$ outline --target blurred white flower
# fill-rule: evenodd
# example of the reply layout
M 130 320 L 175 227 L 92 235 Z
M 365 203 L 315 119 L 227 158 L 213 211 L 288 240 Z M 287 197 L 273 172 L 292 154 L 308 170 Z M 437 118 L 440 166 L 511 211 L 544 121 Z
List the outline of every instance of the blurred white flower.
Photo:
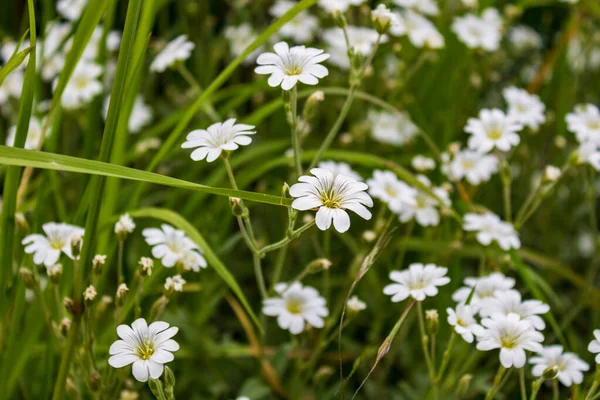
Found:
M 238 26 L 227 26 L 224 32 L 225 37 L 228 40 L 231 53 L 235 57 L 239 56 L 249 45 L 253 43 L 258 36 L 253 27 L 248 23 L 243 23 Z M 263 46 L 261 46 L 252 52 L 244 59 L 243 63 L 247 65 L 255 61 L 259 54 L 262 52 Z
M 585 142 L 580 145 L 576 151 L 577 157 L 579 163 L 587 163 L 591 165 L 595 169 L 600 172 L 600 152 L 595 144 L 591 142 Z
M 57 11 L 60 15 L 69 20 L 72 21 L 78 20 L 87 4 L 88 0 L 58 0 L 56 4 Z
M 255 68 L 255 73 L 269 75 L 268 84 L 272 87 L 281 86 L 283 90 L 289 90 L 295 86 L 298 81 L 308 85 L 316 85 L 318 81 L 328 75 L 328 69 L 320 63 L 328 59 L 330 55 L 319 49 L 302 46 L 295 46 L 291 48 L 284 42 L 279 42 L 274 45 L 275 53 L 268 52 L 260 54 L 256 61 L 259 66 Z
M 376 8 L 371 11 L 371 18 L 372 22 L 376 29 L 380 33 L 384 33 L 388 31 L 391 26 L 394 26 L 400 24 L 398 15 L 387 8 L 385 4 L 379 4 Z
M 34 150 L 38 148 L 42 140 L 42 124 L 39 119 L 32 115 L 30 120 L 26 139 L 24 148 L 30 150 Z M 15 137 L 16 133 L 16 126 L 12 126 L 8 131 L 8 134 L 6 140 L 6 146 L 14 146 Z
M 373 138 L 378 141 L 384 143 L 399 146 L 403 145 L 411 141 L 418 134 L 418 128 L 405 114 L 397 114 L 385 111 L 380 111 L 370 110 L 368 114 L 368 120 L 371 125 L 371 130 Z
M 421 155 L 417 155 L 412 158 L 411 163 L 414 169 L 420 172 L 423 172 L 435 169 L 436 165 L 435 161 L 431 158 Z
M 522 125 L 530 127 L 534 131 L 538 129 L 539 125 L 544 123 L 546 119 L 544 114 L 545 110 L 545 106 L 537 95 L 530 94 L 525 90 L 514 87 L 504 88 L 503 95 L 508 105 L 508 109 L 507 113 L 509 118 L 512 118 Z
M 588 351 L 594 353 L 600 353 L 600 330 L 594 330 L 593 333 L 595 339 L 590 342 L 588 346 Z M 600 365 L 600 354 L 596 354 L 595 358 L 595 362 Z
M 532 325 L 527 321 L 521 320 L 517 314 L 512 313 L 507 315 L 497 314 L 489 318 L 484 318 L 480 323 L 486 328 L 477 345 L 477 350 L 487 351 L 495 349 L 500 349 L 500 363 L 506 368 L 520 368 L 524 366 L 526 362 L 526 355 L 525 350 L 529 351 L 538 352 L 542 351 L 542 347 L 541 343 L 545 337 L 539 332 L 533 329 Z
M 319 27 L 319 22 L 317 18 L 305 11 L 303 11 L 295 16 L 295 17 L 284 25 L 278 32 L 281 37 L 290 38 L 296 42 L 301 43 L 310 42 L 313 38 L 315 32 Z M 287 0 L 277 0 L 273 6 L 269 10 L 270 15 L 276 18 L 283 16 L 290 9 L 297 4 L 295 1 Z
M 476 335 L 478 337 L 483 335 L 484 329 L 481 325 L 478 324 L 474 317 L 476 310 L 475 306 L 462 304 L 457 305 L 455 309 L 447 308 L 448 315 L 447 320 L 449 324 L 454 327 L 454 331 L 461 336 L 467 343 L 472 343 Z
M 423 14 L 435 16 L 439 14 L 439 9 L 435 1 L 436 0 L 392 0 L 396 5 L 404 7 L 413 9 Z
M 79 109 L 91 102 L 91 100 L 102 92 L 103 86 L 99 79 L 102 73 L 102 67 L 94 63 L 89 62 L 82 59 L 77 65 L 66 86 L 61 99 L 62 106 L 66 109 Z M 58 77 L 52 82 L 55 89 L 58 82 Z
M 550 309 L 548 305 L 538 300 L 528 300 L 522 301 L 520 293 L 513 289 L 502 291 L 496 291 L 493 296 L 482 300 L 481 307 L 479 312 L 482 317 L 487 317 L 496 314 L 500 314 L 507 315 L 511 313 L 517 314 L 521 319 L 529 321 L 536 330 L 543 330 L 545 327 L 545 323 L 539 315 L 547 313 Z
M 128 129 L 130 133 L 137 133 L 145 126 L 149 124 L 152 120 L 153 113 L 151 107 L 147 104 L 145 102 L 142 96 L 138 95 L 135 99 L 128 123 Z M 104 113 L 103 115 L 106 120 L 108 109 L 110 101 L 110 96 L 107 96 L 105 100 L 103 109 Z
M 42 226 L 45 236 L 40 234 L 33 234 L 26 236 L 21 242 L 25 246 L 24 251 L 28 254 L 33 254 L 33 260 L 35 264 L 43 264 L 47 267 L 51 266 L 57 263 L 62 252 L 73 260 L 71 241 L 74 236 L 84 236 L 84 229 L 79 227 L 63 223 L 48 222 Z
M 367 308 L 367 306 L 365 302 L 361 301 L 358 297 L 358 296 L 354 295 L 348 300 L 347 305 L 348 309 L 355 312 L 360 311 L 361 311 Z
M 97 295 L 97 293 L 96 288 L 92 285 L 91 285 L 87 287 L 83 293 L 83 299 L 89 302 L 93 302 L 95 299 Z
M 170 225 L 166 224 L 162 224 L 161 229 L 155 228 L 147 228 L 141 231 L 148 245 L 152 246 L 152 255 L 156 258 L 161 259 L 163 265 L 168 268 L 173 267 L 176 263 L 181 262 L 186 256 L 190 258 L 189 252 L 197 253 L 194 256 L 197 264 L 192 268 L 187 268 L 196 271 L 201 267 L 206 267 L 206 262 L 200 253 L 198 245 L 188 238 L 183 231 L 177 230 Z
M 354 179 L 358 181 L 362 181 L 363 179 L 358 173 L 351 169 L 351 168 L 348 164 L 343 162 L 327 161 L 323 161 L 318 164 L 318 168 L 327 169 L 333 174 L 334 178 L 338 175 L 342 175 L 347 176 Z
M 452 160 L 443 168 L 443 172 L 447 175 L 450 180 L 458 181 L 464 178 L 472 185 L 479 185 L 480 183 L 489 181 L 492 175 L 498 172 L 499 168 L 499 161 L 497 156 L 493 154 L 483 154 L 467 149 L 463 149 L 455 154 Z
M 455 18 L 452 25 L 452 29 L 457 35 L 460 41 L 470 48 L 480 48 L 489 51 L 494 51 L 498 49 L 501 41 L 502 20 L 498 11 L 494 8 L 487 8 L 480 17 L 474 14 L 468 14 L 464 16 Z
M 165 282 L 164 287 L 167 291 L 174 291 L 181 292 L 183 291 L 183 287 L 186 283 L 186 281 L 180 276 L 182 275 L 176 275 L 172 277 L 167 277 Z
M 369 188 L 369 194 L 373 197 L 379 199 L 388 205 L 391 211 L 398 213 L 407 207 L 416 205 L 417 190 L 398 179 L 396 175 L 391 171 L 374 170 L 372 178 L 367 181 Z
M 253 126 L 244 124 L 236 124 L 236 119 L 232 118 L 222 123 L 215 123 L 209 126 L 206 130 L 200 129 L 191 131 L 186 137 L 186 141 L 180 146 L 183 148 L 196 148 L 190 155 L 192 160 L 197 161 L 206 159 L 207 162 L 212 162 L 220 156 L 223 150 L 230 151 L 236 150 L 240 146 L 245 146 L 251 143 L 252 139 L 250 136 L 256 133 Z
M 555 166 L 551 165 L 547 165 L 544 170 L 544 179 L 545 179 L 550 182 L 554 182 L 558 180 L 560 177 L 562 173 L 561 169 Z
M 338 232 L 343 233 L 350 228 L 350 219 L 346 210 L 350 210 L 367 220 L 371 218 L 371 212 L 364 206 L 373 207 L 373 202 L 370 196 L 365 192 L 368 188 L 367 184 L 357 181 L 350 177 L 342 175 L 334 176 L 330 170 L 319 168 L 313 168 L 310 172 L 315 176 L 304 175 L 298 178 L 299 182 L 290 187 L 289 192 L 295 199 L 292 204 L 292 208 L 302 211 L 313 209 L 318 209 L 315 220 L 317 227 L 321 230 L 328 230 L 332 224 Z
M 135 379 L 141 382 L 147 382 L 148 378 L 157 379 L 162 375 L 165 364 L 174 360 L 173 352 L 179 350 L 179 345 L 172 338 L 178 331 L 178 327 L 169 327 L 168 323 L 161 321 L 156 321 L 148 325 L 145 319 L 139 318 L 132 323 L 131 328 L 127 325 L 118 325 L 117 334 L 121 339 L 116 341 L 110 346 L 108 363 L 115 368 L 120 368 L 132 364 L 132 372 Z
M 511 28 L 508 33 L 508 39 L 511 45 L 516 51 L 521 52 L 528 50 L 533 50 L 540 49 L 543 43 L 541 35 L 530 27 L 523 25 L 518 25 Z
M 449 206 L 451 203 L 448 194 L 445 189 L 438 187 L 432 187 L 429 179 L 420 174 L 417 178 L 426 186 L 431 188 L 434 193 L 442 202 L 442 204 L 430 195 L 422 191 L 418 190 L 413 204 L 406 203 L 406 205 L 399 210 L 399 220 L 404 223 L 409 221 L 414 218 L 420 226 L 437 226 L 440 221 L 440 216 L 438 208 L 442 206 Z
M 350 65 L 347 52 L 347 47 L 343 31 L 338 28 L 324 30 L 323 39 L 327 45 L 327 49 L 331 56 L 329 63 L 333 64 L 343 69 L 349 69 Z M 377 41 L 379 34 L 374 29 L 363 27 L 347 26 L 346 31 L 348 36 L 348 40 L 355 53 L 359 55 L 366 56 L 371 53 L 373 47 Z M 381 42 L 385 41 L 385 36 L 381 38 Z
M 578 357 L 575 353 L 565 352 L 562 346 L 558 345 L 546 346 L 539 352 L 537 356 L 533 356 L 529 359 L 529 363 L 534 365 L 532 369 L 532 376 L 541 377 L 545 370 L 549 368 L 558 368 L 557 378 L 564 386 L 569 387 L 574 383 L 579 385 L 583 380 L 583 371 L 589 371 L 589 365 Z
M 278 324 L 281 328 L 286 330 L 295 335 L 301 333 L 305 328 L 306 323 L 316 328 L 321 328 L 325 325 L 323 318 L 328 316 L 329 312 L 326 305 L 326 300 L 320 296 L 317 290 L 308 286 L 303 286 L 300 282 L 295 282 L 290 285 L 280 283 L 274 288 L 280 296 L 264 299 L 262 311 L 265 315 L 277 317 Z
M 471 134 L 468 143 L 470 149 L 483 153 L 487 153 L 496 148 L 502 151 L 507 151 L 519 144 L 520 140 L 519 131 L 523 129 L 522 124 L 512 117 L 504 114 L 504 112 L 498 109 L 482 109 L 479 114 L 479 118 L 469 118 L 464 129 L 464 131 Z
M 485 246 L 489 246 L 493 240 L 505 251 L 512 249 L 519 249 L 521 245 L 518 234 L 512 224 L 501 220 L 498 216 L 490 212 L 483 214 L 469 213 L 465 214 L 463 229 L 467 231 L 471 231 L 476 232 L 476 237 L 479 243 Z
M 452 299 L 457 302 L 462 303 L 466 302 L 473 291 L 473 295 L 470 304 L 472 306 L 480 306 L 482 300 L 493 297 L 497 291 L 505 291 L 513 288 L 515 284 L 515 279 L 507 277 L 501 273 L 496 272 L 489 275 L 481 277 L 469 277 L 464 279 L 464 283 L 466 286 L 459 289 L 452 295 Z M 474 312 L 479 310 L 479 308 L 471 310 Z
M 190 56 L 195 47 L 195 44 L 188 40 L 187 35 L 181 35 L 176 38 L 167 44 L 165 48 L 157 55 L 151 64 L 150 70 L 156 72 L 162 72 L 176 63 L 187 60 Z
M 438 286 L 443 286 L 449 283 L 451 279 L 446 276 L 447 272 L 447 268 L 438 266 L 434 264 L 428 264 L 414 263 L 409 265 L 408 269 L 401 271 L 391 271 L 389 275 L 390 279 L 395 282 L 384 287 L 383 294 L 392 295 L 391 302 L 399 302 L 404 300 L 410 296 L 418 301 L 422 301 L 427 297 L 432 297 L 438 294 Z
M 574 133 L 577 139 L 580 143 L 591 142 L 597 147 L 600 147 L 600 109 L 595 105 L 589 104 L 590 103 L 576 106 L 573 112 L 566 115 L 567 128 L 570 132 Z
M 365 2 L 365 0 L 319 0 L 318 5 L 326 11 L 331 13 L 336 10 L 342 12 L 346 12 L 350 6 L 354 6 L 359 5 Z
M 119 219 L 116 223 L 114 228 L 114 232 L 118 235 L 127 234 L 133 232 L 136 226 L 133 220 L 128 213 L 124 213 L 126 214 L 121 215 Z
M 7 102 L 9 98 L 13 98 L 18 99 L 20 98 L 24 80 L 24 75 L 23 71 L 17 69 L 8 74 L 0 85 L 0 104 L 3 104 Z
M 445 43 L 444 38 L 431 21 L 419 14 L 410 10 L 407 10 L 401 13 L 399 11 L 397 14 L 399 20 L 398 24 L 391 27 L 390 34 L 394 36 L 400 36 L 407 35 L 411 43 L 418 48 L 423 48 L 438 49 L 444 47 Z

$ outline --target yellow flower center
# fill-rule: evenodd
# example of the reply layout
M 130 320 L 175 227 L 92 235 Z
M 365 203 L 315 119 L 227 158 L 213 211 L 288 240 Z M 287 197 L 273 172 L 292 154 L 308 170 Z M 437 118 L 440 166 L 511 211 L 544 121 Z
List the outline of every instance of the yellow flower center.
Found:
M 502 130 L 496 127 L 492 128 L 490 128 L 487 133 L 488 138 L 493 139 L 491 140 L 496 140 L 500 139 L 503 135 L 503 134 Z
M 516 342 L 514 338 L 510 337 L 503 337 L 501 340 L 501 346 L 504 348 L 511 349 L 515 347 L 516 346 Z
M 135 351 L 138 357 L 143 360 L 148 360 L 153 355 L 155 350 L 154 347 L 154 343 L 151 343 L 146 336 L 146 341 L 142 343 L 139 347 L 137 347 Z
M 286 309 L 289 313 L 297 315 L 302 313 L 303 309 L 303 303 L 301 299 L 297 298 L 291 298 L 286 300 Z
M 49 241 L 50 246 L 54 248 L 55 249 L 59 250 L 63 248 L 65 244 L 65 240 L 61 237 L 56 237 L 54 238 L 50 238 Z
M 397 196 L 397 192 L 393 186 L 391 185 L 386 185 L 384 189 L 387 194 L 392 197 L 396 197 Z

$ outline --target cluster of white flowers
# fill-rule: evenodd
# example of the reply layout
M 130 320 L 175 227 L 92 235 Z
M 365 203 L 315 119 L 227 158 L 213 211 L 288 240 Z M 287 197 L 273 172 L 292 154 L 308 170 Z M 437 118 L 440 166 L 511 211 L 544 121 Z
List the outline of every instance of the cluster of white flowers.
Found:
M 402 36 L 406 35 L 411 43 L 418 48 L 438 49 L 444 47 L 445 43 L 445 39 L 430 20 L 411 9 L 396 13 L 399 23 L 391 27 L 390 34 L 394 36 Z
M 502 38 L 502 19 L 498 11 L 494 8 L 487 8 L 482 13 L 480 17 L 474 14 L 468 14 L 464 16 L 455 18 L 452 25 L 452 29 L 456 34 L 461 42 L 463 42 L 467 47 L 477 49 L 482 49 L 486 51 L 494 51 L 498 49 Z
M 315 33 L 319 27 L 319 22 L 317 18 L 306 11 L 303 11 L 297 15 L 290 21 L 285 24 L 279 31 L 279 35 L 284 38 L 290 38 L 296 42 L 303 43 L 310 42 L 313 38 Z M 297 3 L 290 0 L 277 0 L 273 6 L 269 10 L 269 12 L 273 17 L 278 18 L 282 16 Z
M 208 265 L 205 260 L 198 245 L 188 238 L 184 232 L 176 229 L 172 226 L 167 224 L 162 224 L 161 229 L 155 228 L 147 228 L 142 231 L 142 235 L 145 237 L 146 243 L 152 247 L 152 255 L 156 258 L 161 259 L 163 266 L 169 268 L 178 264 L 182 266 L 184 270 L 190 270 L 196 272 Z
M 503 221 L 495 214 L 490 212 L 483 214 L 469 213 L 465 214 L 463 229 L 466 231 L 475 232 L 477 241 L 484 246 L 489 246 L 492 242 L 496 242 L 503 250 L 519 249 L 521 245 L 518 233 L 510 223 Z
M 195 49 L 195 44 L 188 40 L 187 35 L 180 35 L 167 44 L 161 52 L 157 54 L 150 67 L 150 70 L 156 72 L 163 72 L 167 69 L 175 65 L 176 63 L 185 61 L 191 56 L 191 52 Z

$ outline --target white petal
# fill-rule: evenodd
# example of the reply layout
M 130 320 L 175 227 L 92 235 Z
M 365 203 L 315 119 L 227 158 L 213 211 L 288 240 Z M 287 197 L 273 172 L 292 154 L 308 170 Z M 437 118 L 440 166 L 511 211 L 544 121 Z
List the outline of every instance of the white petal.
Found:
M 147 362 L 143 360 L 138 360 L 133 363 L 132 370 L 132 372 L 136 380 L 140 382 L 147 382 L 148 380 L 149 372 L 147 364 Z

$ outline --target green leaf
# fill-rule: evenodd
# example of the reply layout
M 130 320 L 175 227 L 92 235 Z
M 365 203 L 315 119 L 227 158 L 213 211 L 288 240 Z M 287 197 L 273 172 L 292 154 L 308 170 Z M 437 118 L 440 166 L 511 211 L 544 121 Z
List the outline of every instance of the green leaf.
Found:
M 257 327 L 262 331 L 261 325 L 258 319 L 252 310 L 242 290 L 236 280 L 209 245 L 201 234 L 184 218 L 179 214 L 171 210 L 156 208 L 146 208 L 130 212 L 130 215 L 135 218 L 152 218 L 161 220 L 169 223 L 186 233 L 202 250 L 208 264 L 212 266 L 218 274 L 232 290 L 240 301 Z
M 0 86 L 6 77 L 14 70 L 21 65 L 23 61 L 31 51 L 32 47 L 29 47 L 24 50 L 13 55 L 8 61 L 5 65 L 0 68 Z
M 245 200 L 280 206 L 290 206 L 293 199 L 266 194 L 226 188 L 212 187 L 141 170 L 107 163 L 51 153 L 0 146 L 0 164 L 38 168 L 118 178 L 179 188 L 223 196 L 240 198 Z

